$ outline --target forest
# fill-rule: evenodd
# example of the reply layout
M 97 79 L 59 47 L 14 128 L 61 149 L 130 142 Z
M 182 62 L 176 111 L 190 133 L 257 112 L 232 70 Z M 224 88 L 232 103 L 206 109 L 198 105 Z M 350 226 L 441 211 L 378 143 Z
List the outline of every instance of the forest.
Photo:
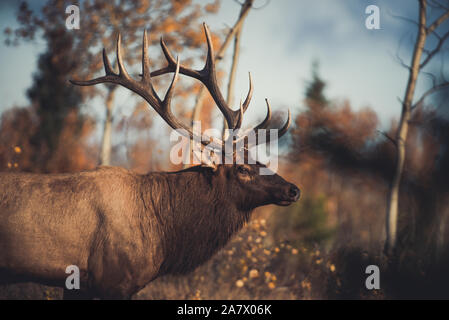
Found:
M 324 1 L 312 18 L 297 23 L 279 16 L 290 6 L 306 12 L 308 1 L 241 0 L 237 1 L 147 0 L 78 0 L 79 28 L 69 28 L 70 0 L 5 2 L 2 9 L 11 16 L 7 23 L 2 19 L 1 65 L 6 74 L 0 79 L 3 99 L 0 103 L 0 171 L 54 174 L 93 170 L 99 166 L 118 166 L 139 174 L 155 171 L 178 171 L 189 166 L 170 162 L 170 128 L 141 97 L 115 84 L 76 86 L 69 83 L 70 79 L 90 79 L 104 75 L 102 53 L 103 46 L 114 68 L 119 68 L 115 53 L 117 34 L 121 34 L 124 64 L 135 79 L 140 76 L 143 31 L 148 30 L 151 68 L 165 67 L 165 58 L 159 43 L 162 36 L 167 46 L 189 67 L 201 67 L 206 58 L 206 40 L 202 23 L 209 24 L 219 84 L 227 104 L 236 110 L 248 91 L 248 70 L 254 84 L 254 100 L 248 110 L 249 122 L 260 123 L 266 111 L 264 98 L 268 97 L 273 110 L 273 129 L 282 127 L 289 109 L 292 116 L 290 130 L 279 140 L 278 175 L 300 187 L 300 200 L 286 207 L 270 205 L 257 208 L 248 222 L 227 244 L 206 262 L 187 274 L 162 276 L 151 282 L 132 299 L 287 299 L 448 299 L 449 294 L 449 76 L 447 67 L 449 43 L 449 0 L 390 1 L 375 1 L 380 9 L 380 31 L 365 27 L 367 1 L 353 6 L 343 1 Z M 200 120 L 203 129 L 222 128 L 226 125 L 214 100 L 201 82 L 180 76 L 172 103 L 173 114 L 187 126 Z M 342 40 L 326 38 L 327 28 L 334 28 L 357 41 L 356 32 L 334 22 L 333 26 L 315 19 L 327 20 L 326 8 L 328 4 L 351 16 L 360 30 L 385 57 L 371 57 L 357 45 Z M 28 282 L 0 286 L 0 299 L 62 299 L 62 289 Z M 367 266 L 379 266 L 381 288 L 367 289 Z M 20 65 L 25 53 L 36 56 L 28 75 L 8 68 L 8 64 Z M 162 98 L 174 75 L 151 78 L 155 89 Z M 271 33 L 257 33 L 266 16 L 272 15 Z M 289 40 L 282 46 L 274 39 L 290 28 Z M 18 91 L 8 92 L 17 80 L 23 88 L 20 98 L 15 96 Z M 379 59 L 378 64 L 364 70 L 355 64 L 367 65 Z M 249 49 L 258 42 L 257 50 L 267 47 L 264 53 Z M 371 97 L 363 96 L 366 91 L 375 91 Z M 296 70 L 296 66 L 306 66 L 306 70 Z M 294 56 L 303 49 L 307 54 Z M 288 61 L 300 61 L 292 67 Z M 27 83 L 19 79 L 29 75 Z M 347 16 L 334 21 L 346 21 Z

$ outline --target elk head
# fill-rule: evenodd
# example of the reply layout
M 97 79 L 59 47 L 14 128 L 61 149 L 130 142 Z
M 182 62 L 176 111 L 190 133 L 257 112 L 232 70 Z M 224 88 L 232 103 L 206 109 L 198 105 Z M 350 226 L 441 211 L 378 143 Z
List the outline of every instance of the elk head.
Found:
M 300 190 L 293 184 L 286 181 L 280 176 L 274 173 L 270 175 L 260 175 L 260 168 L 268 169 L 262 163 L 253 164 L 219 165 L 215 174 L 224 176 L 225 183 L 233 190 L 230 190 L 237 205 L 243 210 L 249 210 L 261 206 L 272 204 L 286 206 L 298 200 L 300 196 Z
M 200 141 L 204 148 L 212 149 L 212 154 L 218 155 L 218 161 L 210 159 L 201 166 L 192 168 L 189 170 L 202 171 L 220 178 L 238 199 L 240 206 L 249 209 L 268 204 L 288 205 L 299 199 L 300 191 L 295 185 L 287 182 L 281 177 L 273 172 L 266 175 L 260 175 L 260 168 L 268 169 L 262 164 L 254 161 L 253 164 L 235 164 L 236 156 L 236 146 L 241 146 L 243 141 L 243 147 L 246 151 L 262 142 L 258 134 L 270 125 L 271 117 L 271 110 L 270 105 L 266 99 L 267 114 L 264 120 L 258 125 L 237 136 L 231 135 L 223 141 L 215 137 L 199 136 L 187 126 L 175 118 L 171 110 L 170 104 L 173 96 L 174 88 L 180 74 L 193 78 L 201 82 L 208 90 L 223 115 L 230 130 L 241 131 L 243 116 L 249 105 L 253 91 L 251 75 L 249 75 L 249 90 L 246 98 L 238 110 L 233 110 L 227 105 L 219 88 L 216 76 L 215 57 L 210 34 L 207 25 L 203 24 L 206 37 L 208 50 L 205 66 L 200 70 L 194 70 L 180 64 L 179 59 L 174 58 L 162 38 L 160 42 L 164 55 L 168 63 L 164 68 L 151 72 L 149 59 L 147 51 L 148 47 L 146 30 L 143 36 L 142 59 L 142 72 L 140 81 L 131 78 L 124 66 L 121 51 L 121 38 L 119 33 L 116 49 L 118 73 L 114 72 L 104 49 L 103 50 L 103 60 L 106 75 L 92 80 L 84 81 L 70 80 L 74 85 L 89 86 L 101 83 L 112 83 L 120 85 L 134 92 L 146 100 L 150 105 L 165 121 L 169 126 L 193 140 Z M 160 99 L 153 87 L 151 79 L 167 73 L 175 73 L 164 99 Z M 279 129 L 277 138 L 282 137 L 287 131 L 291 122 L 290 110 L 288 113 L 288 118 L 285 124 Z M 225 164 L 225 158 L 231 156 L 234 160 L 232 165 Z M 248 132 L 255 132 L 252 142 L 248 141 Z M 263 143 L 270 143 L 270 136 L 267 136 Z M 243 158 L 248 159 L 248 151 Z

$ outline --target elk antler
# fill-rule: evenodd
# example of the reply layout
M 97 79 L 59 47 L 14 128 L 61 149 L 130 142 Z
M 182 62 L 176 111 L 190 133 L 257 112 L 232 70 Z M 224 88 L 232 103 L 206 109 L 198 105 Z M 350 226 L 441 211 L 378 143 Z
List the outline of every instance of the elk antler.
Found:
M 119 70 L 118 74 L 113 71 L 105 50 L 103 48 L 103 62 L 106 75 L 95 79 L 84 81 L 74 80 L 70 80 L 71 84 L 82 86 L 89 86 L 104 83 L 111 83 L 118 84 L 129 89 L 145 99 L 164 120 L 174 129 L 182 129 L 186 130 L 190 138 L 202 142 L 206 145 L 217 148 L 217 146 L 210 142 L 210 138 L 208 141 L 202 141 L 201 138 L 194 134 L 191 129 L 176 119 L 171 111 L 171 101 L 173 96 L 174 88 L 178 78 L 180 65 L 178 57 L 174 71 L 174 76 L 163 100 L 161 100 L 155 91 L 151 81 L 150 64 L 147 50 L 148 46 L 147 39 L 147 33 L 145 29 L 143 38 L 142 57 L 142 77 L 141 81 L 136 81 L 130 77 L 124 66 L 121 51 L 121 34 L 118 35 L 116 48 L 117 62 Z
M 205 65 L 202 70 L 196 70 L 190 69 L 180 64 L 179 58 L 175 60 L 162 38 L 160 42 L 162 49 L 168 63 L 168 65 L 162 69 L 150 72 L 150 64 L 147 49 L 148 51 L 147 33 L 145 29 L 143 37 L 142 60 L 142 69 L 141 80 L 137 81 L 131 78 L 124 66 L 121 51 L 121 38 L 120 34 L 118 35 L 116 51 L 119 72 L 115 73 L 112 68 L 106 53 L 105 49 L 103 49 L 103 62 L 106 75 L 95 79 L 85 81 L 73 80 L 69 80 L 73 84 L 83 86 L 89 86 L 101 83 L 112 83 L 121 85 L 136 93 L 147 101 L 164 120 L 174 129 L 184 129 L 188 134 L 190 138 L 200 142 L 210 148 L 224 150 L 225 142 L 214 142 L 220 139 L 206 137 L 203 139 L 199 137 L 188 127 L 174 117 L 170 106 L 173 95 L 175 85 L 177 81 L 179 73 L 192 77 L 202 82 L 207 88 L 226 120 L 229 129 L 240 129 L 242 122 L 244 113 L 247 109 L 251 100 L 253 89 L 251 75 L 249 75 L 249 90 L 246 98 L 244 102 L 240 104 L 239 110 L 232 110 L 225 102 L 218 85 L 216 77 L 215 58 L 210 33 L 206 24 L 203 24 L 206 36 L 208 51 Z M 163 100 L 161 100 L 155 91 L 150 78 L 171 72 L 174 72 L 174 76 Z M 256 129 L 256 137 L 258 138 L 258 129 L 264 129 L 268 127 L 271 119 L 271 109 L 267 99 L 267 115 L 263 122 L 253 128 Z M 286 133 L 291 121 L 289 110 L 288 120 L 279 132 L 278 137 L 279 138 Z M 245 138 L 244 136 L 237 139 L 233 140 L 233 145 Z M 266 142 L 270 141 L 268 136 Z
M 249 91 L 243 105 L 240 106 L 240 110 L 233 110 L 227 105 L 219 88 L 216 77 L 215 59 L 213 46 L 209 30 L 206 24 L 203 23 L 208 48 L 206 62 L 204 68 L 201 70 L 194 70 L 181 65 L 179 68 L 179 73 L 196 79 L 202 82 L 206 87 L 225 118 L 229 129 L 239 129 L 243 119 L 243 115 L 248 107 L 252 97 L 253 89 L 251 76 L 249 73 Z M 162 38 L 161 37 L 160 43 L 164 54 L 168 63 L 166 67 L 155 71 L 150 74 L 153 76 L 157 76 L 176 71 L 176 61 Z M 263 122 L 253 128 L 256 130 L 261 129 L 265 129 L 269 126 L 271 118 L 271 109 L 267 99 L 266 98 L 267 110 L 267 115 Z M 291 121 L 290 112 L 289 110 L 287 121 L 278 133 L 278 138 L 282 137 L 287 131 Z M 269 143 L 269 136 L 265 142 Z M 233 143 L 244 138 L 243 136 Z M 257 130 L 255 135 L 258 137 Z

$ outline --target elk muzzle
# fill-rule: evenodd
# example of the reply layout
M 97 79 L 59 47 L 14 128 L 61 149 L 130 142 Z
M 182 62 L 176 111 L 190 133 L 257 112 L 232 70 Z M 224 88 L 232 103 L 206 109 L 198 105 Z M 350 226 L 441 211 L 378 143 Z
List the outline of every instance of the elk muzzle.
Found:
M 282 190 L 280 194 L 279 199 L 275 204 L 278 205 L 283 206 L 287 206 L 294 202 L 298 201 L 300 197 L 300 190 L 296 185 L 289 183 L 288 183 L 286 187 L 282 188 Z

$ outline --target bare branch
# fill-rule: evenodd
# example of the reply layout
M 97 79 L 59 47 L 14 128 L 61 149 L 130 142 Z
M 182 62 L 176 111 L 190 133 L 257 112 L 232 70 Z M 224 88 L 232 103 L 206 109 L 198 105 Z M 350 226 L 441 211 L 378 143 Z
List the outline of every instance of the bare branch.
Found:
M 434 86 L 425 92 L 421 97 L 411 108 L 412 109 L 413 109 L 422 105 L 426 97 L 443 88 L 448 87 L 449 87 L 449 82 L 444 82 L 440 84 L 435 86 Z
M 384 136 L 386 138 L 391 142 L 392 142 L 395 147 L 397 147 L 397 143 L 395 139 L 393 138 L 387 133 L 383 131 L 379 130 L 377 130 L 377 132 Z
M 405 36 L 402 36 L 398 44 L 398 46 L 396 50 L 396 52 L 394 56 L 390 53 L 393 58 L 394 59 L 402 66 L 408 70 L 410 70 L 411 69 L 409 65 L 406 64 L 400 56 L 399 53 L 399 51 L 402 45 L 402 43 L 404 40 Z
M 437 1 L 431 0 L 429 0 L 429 5 L 434 8 L 441 9 L 449 10 L 449 7 L 446 6 Z
M 447 19 L 449 18 L 449 9 L 444 13 L 431 24 L 426 30 L 427 34 L 429 34 L 431 33 Z
M 432 86 L 436 86 L 437 80 L 436 81 L 436 76 L 433 74 L 429 72 L 421 71 L 419 72 L 431 78 L 432 84 Z
M 411 67 L 405 63 L 403 59 L 400 57 L 398 51 L 395 56 L 396 59 L 399 64 L 403 67 L 408 70 L 411 70 Z
M 427 51 L 428 53 L 427 57 L 425 59 L 421 64 L 419 68 L 421 69 L 425 67 L 425 66 L 440 50 L 445 41 L 449 38 L 449 31 L 448 31 L 441 37 L 437 35 L 437 36 L 439 39 L 438 43 L 434 50 L 430 51 Z

